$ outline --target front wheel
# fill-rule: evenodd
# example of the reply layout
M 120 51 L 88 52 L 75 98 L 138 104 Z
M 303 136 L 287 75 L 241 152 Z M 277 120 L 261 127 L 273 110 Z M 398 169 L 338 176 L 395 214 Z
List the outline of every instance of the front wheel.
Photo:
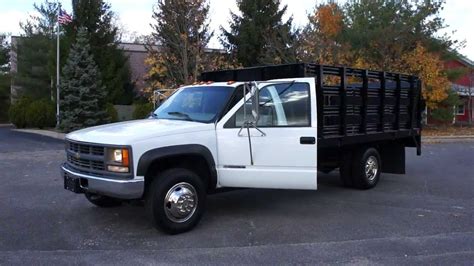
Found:
M 206 198 L 205 187 L 200 177 L 194 173 L 186 169 L 170 169 L 156 176 L 151 183 L 146 198 L 146 205 L 148 213 L 151 217 L 154 226 L 170 234 L 175 234 L 185 232 L 197 225 L 204 211 Z

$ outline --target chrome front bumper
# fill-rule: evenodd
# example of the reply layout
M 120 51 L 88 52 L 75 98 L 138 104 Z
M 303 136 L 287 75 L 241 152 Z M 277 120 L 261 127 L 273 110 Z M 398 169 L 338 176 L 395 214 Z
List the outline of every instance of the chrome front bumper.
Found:
M 61 167 L 61 175 L 65 180 L 68 178 L 76 179 L 78 180 L 81 192 L 88 192 L 95 193 L 112 197 L 123 199 L 138 199 L 142 197 L 144 192 L 144 180 L 124 180 L 112 179 L 104 177 L 98 177 L 80 173 L 76 172 L 72 169 L 67 166 L 67 164 L 63 164 Z

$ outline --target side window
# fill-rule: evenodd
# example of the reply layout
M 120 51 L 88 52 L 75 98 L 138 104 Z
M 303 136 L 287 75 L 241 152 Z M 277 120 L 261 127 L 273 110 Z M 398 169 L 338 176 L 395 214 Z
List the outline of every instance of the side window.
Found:
M 282 83 L 280 84 L 274 84 L 266 86 L 260 89 L 259 102 L 259 108 L 260 118 L 258 122 L 258 127 L 283 127 L 287 126 L 298 127 L 310 126 L 310 109 L 309 88 L 309 84 L 305 83 Z M 243 107 L 241 107 L 227 122 L 224 127 L 227 128 L 232 128 L 241 127 L 245 120 Z M 249 100 L 246 104 L 247 112 L 247 117 L 250 113 L 251 107 Z

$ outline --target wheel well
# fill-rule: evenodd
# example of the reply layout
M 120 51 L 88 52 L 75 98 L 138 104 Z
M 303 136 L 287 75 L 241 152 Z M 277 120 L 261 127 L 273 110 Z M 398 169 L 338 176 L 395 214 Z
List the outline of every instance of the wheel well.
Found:
M 175 155 L 169 156 L 163 158 L 159 158 L 153 161 L 148 168 L 145 175 L 145 190 L 154 178 L 158 178 L 159 173 L 169 169 L 176 168 L 184 168 L 189 170 L 197 174 L 204 182 L 206 186 L 208 191 L 215 189 L 215 185 L 212 181 L 211 175 L 212 175 L 210 167 L 211 167 L 203 156 L 194 154 L 184 154 L 179 155 Z
M 382 170 L 381 172 L 385 173 L 398 174 L 405 174 L 405 147 L 404 143 L 394 141 L 390 142 L 376 142 L 368 144 L 362 145 L 352 146 L 348 146 L 342 149 L 334 151 L 328 151 L 327 154 L 318 154 L 318 159 L 321 157 L 328 161 L 325 163 L 333 166 L 337 162 L 339 167 L 344 163 L 345 156 L 349 156 L 351 161 L 354 153 L 358 151 L 364 151 L 370 148 L 374 148 L 379 154 L 381 160 Z M 318 162 L 318 167 L 324 163 L 326 161 Z

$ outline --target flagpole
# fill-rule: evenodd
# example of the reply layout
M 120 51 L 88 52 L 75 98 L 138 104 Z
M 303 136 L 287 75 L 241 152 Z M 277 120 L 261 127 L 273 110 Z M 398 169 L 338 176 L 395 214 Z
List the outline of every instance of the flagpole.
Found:
M 60 121 L 60 110 L 59 106 L 60 96 L 59 92 L 60 80 L 60 46 L 59 48 L 60 43 L 60 39 L 59 34 L 60 36 L 60 29 L 59 18 L 61 7 L 61 5 L 58 1 L 57 25 L 57 62 L 57 66 L 56 75 L 57 75 L 56 86 L 56 127 L 59 127 Z

